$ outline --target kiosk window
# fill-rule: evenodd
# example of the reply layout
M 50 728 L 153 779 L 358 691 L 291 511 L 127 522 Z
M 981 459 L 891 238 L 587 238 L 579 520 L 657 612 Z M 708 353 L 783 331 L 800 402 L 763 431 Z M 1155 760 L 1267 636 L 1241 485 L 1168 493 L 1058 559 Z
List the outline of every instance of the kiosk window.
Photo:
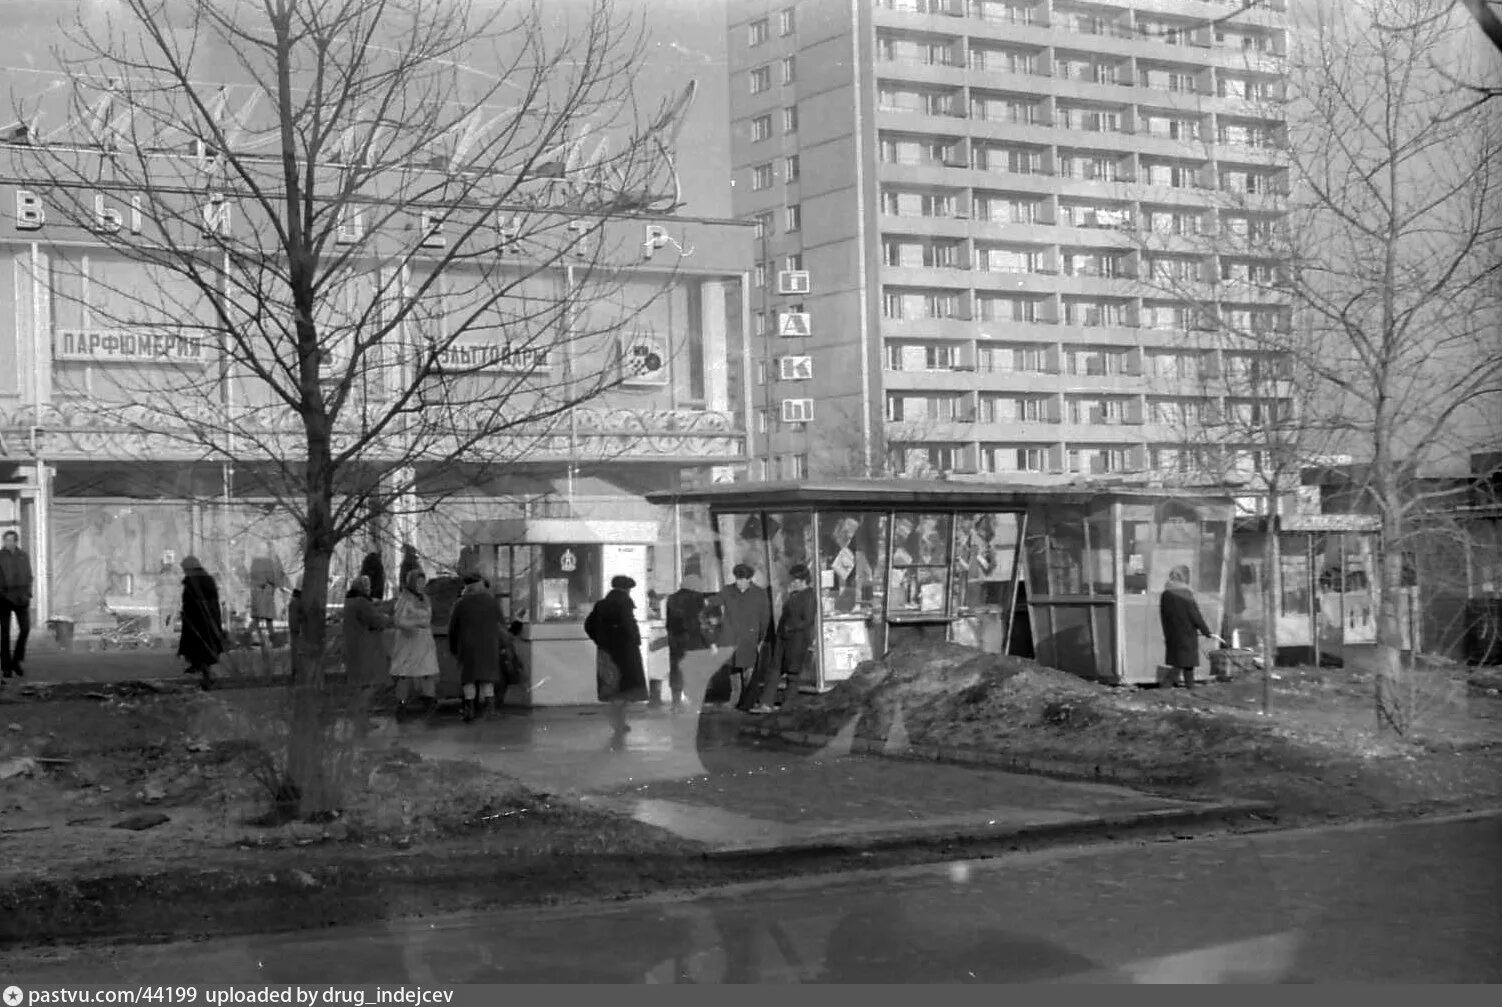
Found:
M 834 616 L 865 616 L 879 609 L 883 592 L 881 573 L 885 558 L 886 532 L 884 514 L 837 512 L 819 515 L 819 590 L 823 613 Z
M 950 539 L 950 516 L 900 513 L 893 518 L 892 547 L 892 566 L 888 610 L 890 614 L 943 616 L 949 612 L 948 586 Z
M 532 596 L 535 600 L 533 622 L 581 621 L 603 593 L 600 569 L 602 548 L 596 544 L 569 543 L 532 546 Z
M 954 584 L 954 599 L 957 612 L 1005 606 L 1009 599 L 1015 562 L 1019 515 L 1011 513 L 992 514 L 962 514 L 955 517 Z
M 723 582 L 728 585 L 733 582 L 733 570 L 736 565 L 743 563 L 752 567 L 755 572 L 753 581 L 757 586 L 764 587 L 768 585 L 767 566 L 767 549 L 764 536 L 762 515 L 756 513 L 718 514 L 720 540 L 723 544 L 722 569 Z

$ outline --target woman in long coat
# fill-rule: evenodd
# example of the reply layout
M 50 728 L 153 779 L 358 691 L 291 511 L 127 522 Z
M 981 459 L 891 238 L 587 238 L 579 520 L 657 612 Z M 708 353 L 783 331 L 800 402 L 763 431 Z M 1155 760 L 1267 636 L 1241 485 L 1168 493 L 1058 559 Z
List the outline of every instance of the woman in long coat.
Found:
M 181 633 L 177 654 L 188 662 L 187 674 L 201 674 L 202 686 L 206 691 L 213 684 L 209 668 L 217 663 L 225 648 L 225 636 L 219 595 L 215 581 L 195 555 L 183 557 L 180 565 L 184 573 L 182 582 Z
M 390 625 L 388 617 L 378 610 L 370 594 L 370 581 L 362 574 L 352 581 L 344 602 L 342 626 L 345 653 L 344 657 L 348 685 L 354 688 L 368 688 L 383 680 L 386 674 L 387 662 L 383 633 Z
M 472 721 L 478 712 L 486 718 L 493 712 L 496 687 L 502 678 L 501 669 L 502 627 L 503 615 L 499 600 L 488 590 L 483 578 L 471 573 L 461 595 L 452 608 L 447 631 L 448 646 L 451 653 L 457 657 L 460 666 L 463 701 L 463 720 Z
M 626 702 L 647 700 L 647 685 L 641 650 L 640 630 L 635 615 L 635 603 L 628 592 L 637 585 L 632 577 L 615 575 L 611 582 L 611 590 L 593 608 L 584 623 L 585 632 L 597 647 L 597 695 L 599 700 L 609 704 L 608 711 L 613 731 L 612 746 L 618 748 L 624 744 L 624 736 L 630 729 L 626 722 Z
M 1194 672 L 1200 661 L 1199 637 L 1221 639 L 1210 630 L 1201 613 L 1189 583 L 1190 569 L 1181 565 L 1172 569 L 1160 600 L 1160 619 L 1165 642 L 1165 664 L 1175 669 L 1185 688 L 1194 688 Z
M 436 687 L 439 671 L 435 644 L 431 629 L 432 613 L 431 604 L 426 592 L 426 578 L 421 570 L 410 570 L 404 580 L 402 589 L 396 600 L 393 618 L 396 632 L 391 661 L 391 674 L 395 680 L 398 717 L 408 712 L 407 702 L 415 689 L 423 698 L 426 713 L 431 713 L 436 705 Z

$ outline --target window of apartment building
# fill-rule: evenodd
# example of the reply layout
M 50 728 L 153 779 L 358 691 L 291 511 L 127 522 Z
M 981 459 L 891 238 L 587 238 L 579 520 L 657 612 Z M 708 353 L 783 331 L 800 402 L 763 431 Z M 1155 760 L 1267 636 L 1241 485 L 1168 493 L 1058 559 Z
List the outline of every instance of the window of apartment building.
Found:
M 883 34 L 877 40 L 877 57 L 884 61 L 913 65 L 946 66 L 958 65 L 954 48 L 948 43 L 930 43 L 914 39 L 898 38 Z
M 1038 222 L 1040 204 L 1035 198 L 992 195 L 978 196 L 975 202 L 975 217 L 981 220 L 1002 223 L 1017 223 L 1030 224 Z
M 770 114 L 754 117 L 751 122 L 751 136 L 753 143 L 767 140 L 771 137 L 772 125 Z
M 1274 179 L 1272 175 L 1244 169 L 1222 170 L 1221 179 L 1221 190 L 1229 192 L 1255 194 L 1267 194 L 1273 192 L 1275 188 Z
M 986 395 L 981 398 L 979 421 L 987 423 L 1036 423 L 1051 422 L 1053 418 L 1052 397 L 1041 396 Z
M 801 253 L 785 255 L 783 268 L 788 271 L 802 271 L 804 268 L 804 259 Z M 787 310 L 792 311 L 796 310 L 801 311 L 801 307 L 799 308 L 788 307 Z
M 757 433 L 762 434 L 767 434 L 770 426 L 769 417 L 769 411 L 763 407 L 756 410 L 756 423 Z
M 986 295 L 977 295 L 977 313 L 980 319 L 986 321 L 1007 321 L 1033 323 L 1040 321 L 1040 299 L 1035 298 Z
M 1042 112 L 1036 102 L 1017 98 L 997 96 L 974 96 L 971 102 L 971 117 L 979 120 L 1023 124 L 1035 124 L 1043 120 Z
M 1143 303 L 1139 317 L 1140 327 L 1157 330 L 1182 331 L 1193 327 L 1193 323 L 1196 316 L 1194 308 L 1189 305 L 1153 303 Z
M 973 16 L 987 21 L 1016 24 L 1033 24 L 1036 18 L 1035 8 L 1031 4 L 1014 3 L 1007 0 L 974 0 L 971 6 L 971 12 Z
M 748 23 L 748 45 L 752 47 L 758 46 L 768 42 L 770 35 L 770 26 L 767 18 L 761 18 Z
M 963 409 L 962 398 L 956 395 L 909 393 L 889 393 L 886 400 L 886 420 L 896 422 L 928 421 L 933 422 L 951 422 L 961 417 Z
M 1089 327 L 1118 326 L 1128 325 L 1130 318 L 1127 302 L 1099 300 L 1083 300 L 1066 298 L 1064 304 L 1065 324 Z
M 1198 380 L 1201 376 L 1202 355 L 1191 351 L 1158 350 L 1147 353 L 1150 372 L 1153 376 L 1178 381 L 1187 381 Z
M 1204 220 L 1203 215 L 1197 212 L 1172 210 L 1144 207 L 1143 212 L 1143 227 L 1147 230 L 1163 235 L 1196 235 L 1202 233 Z
M 798 110 L 797 106 L 788 106 L 783 109 L 782 116 L 784 133 L 793 133 L 797 131 L 798 127 Z
M 972 45 L 967 58 L 968 65 L 974 70 L 1029 75 L 1035 75 L 1039 72 L 1040 58 L 1036 52 L 1006 48 L 988 48 Z
M 1043 252 L 1038 250 L 1001 247 L 977 247 L 975 254 L 975 268 L 982 271 L 1018 273 L 1039 273 L 1045 270 Z
M 1110 229 L 1122 229 L 1130 227 L 1133 217 L 1131 207 L 1121 205 L 1060 202 L 1059 207 L 1062 222 L 1069 226 L 1087 228 Z
M 801 228 L 801 204 L 793 204 L 784 208 L 784 231 L 790 233 L 799 231 Z
M 900 191 L 887 189 L 883 191 L 881 198 L 881 212 L 886 215 L 909 217 L 949 217 L 955 214 L 955 198 L 950 195 Z
M 1069 348 L 1065 354 L 1065 370 L 1067 374 L 1081 376 L 1093 376 L 1126 375 L 1131 373 L 1129 351 L 1119 348 L 1095 347 L 1093 348 Z
M 800 171 L 800 160 L 799 155 L 792 155 L 785 158 L 784 164 L 785 168 L 785 182 L 794 182 L 799 179 Z
M 791 7 L 783 9 L 779 13 L 779 35 L 784 36 L 792 34 L 796 31 L 796 10 Z
M 796 79 L 796 58 L 792 56 L 787 56 L 782 59 L 780 63 L 781 75 L 781 83 L 785 85 L 794 83 Z
M 1068 403 L 1068 422 L 1077 425 L 1121 425 L 1128 422 L 1131 414 L 1128 401 L 1120 398 L 1103 398 L 1099 399 L 1071 399 Z
M 1072 448 L 1066 451 L 1066 469 L 1071 473 L 1085 473 L 1096 474 L 1125 471 L 1131 467 L 1131 456 L 1128 448 L 1100 447 L 1098 448 Z
M 770 188 L 773 183 L 773 166 L 769 162 L 755 166 L 752 170 L 752 182 L 751 187 L 754 192 Z
M 1058 110 L 1056 124 L 1064 128 L 1093 132 L 1120 132 L 1122 128 L 1122 117 L 1120 112 L 1065 107 Z
M 1178 428 L 1196 427 L 1201 423 L 1203 402 L 1198 399 L 1186 398 L 1154 399 L 1150 406 L 1149 415 L 1152 423 Z
M 888 370 L 911 372 L 953 370 L 960 359 L 958 348 L 948 344 L 889 343 L 886 348 L 886 364 Z
M 771 70 L 766 65 L 749 70 L 748 76 L 750 94 L 758 94 L 768 91 L 771 86 Z
M 768 368 L 765 360 L 757 360 L 755 363 L 755 383 L 759 386 L 766 386 L 768 377 Z
M 753 334 L 760 336 L 767 334 L 767 326 L 768 316 L 766 312 L 762 311 L 757 311 L 753 313 Z M 764 267 L 758 265 L 757 269 L 763 278 L 765 275 Z
M 1195 188 L 1199 182 L 1199 170 L 1197 166 L 1157 163 L 1143 164 L 1145 178 L 1144 181 L 1151 185 L 1176 188 Z
M 1275 147 L 1273 131 L 1265 127 L 1247 124 L 1225 123 L 1217 127 L 1217 142 L 1226 145 L 1247 147 L 1261 149 Z
M 763 211 L 754 215 L 752 219 L 755 221 L 754 236 L 758 241 L 772 236 L 774 232 L 774 214 L 770 211 Z
M 1150 275 L 1154 280 L 1165 281 L 1195 281 L 1200 279 L 1202 274 L 1202 265 L 1199 259 L 1190 257 L 1154 256 L 1150 261 Z
M 778 455 L 774 460 L 775 478 L 782 480 L 797 480 L 806 479 L 808 475 L 808 456 L 804 454 Z
M 1124 258 L 1117 254 L 1102 252 L 1072 251 L 1063 254 L 1063 272 L 1067 275 L 1114 278 L 1122 275 L 1126 272 Z
M 1060 154 L 1057 173 L 1064 177 L 1100 181 L 1122 181 L 1122 173 L 1115 157 L 1072 154 Z
M 977 369 L 985 372 L 1002 373 L 1050 373 L 1049 352 L 1048 347 L 1029 345 L 1008 346 L 980 346 L 977 351 Z
M 938 139 L 903 139 L 888 137 L 883 137 L 880 143 L 880 153 L 882 162 L 914 165 L 925 164 L 941 164 L 954 161 L 954 152 L 953 141 Z

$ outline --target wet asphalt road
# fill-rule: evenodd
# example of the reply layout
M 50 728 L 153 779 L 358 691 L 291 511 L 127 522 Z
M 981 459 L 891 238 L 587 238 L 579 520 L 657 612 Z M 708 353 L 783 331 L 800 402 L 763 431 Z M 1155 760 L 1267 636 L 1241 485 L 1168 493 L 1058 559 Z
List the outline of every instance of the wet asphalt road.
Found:
M 1054 850 L 997 859 L 743 887 L 700 898 L 533 910 L 191 944 L 13 953 L 0 968 L 0 982 L 53 987 L 112 983 L 311 984 L 562 982 L 1502 982 L 1502 814 L 1458 819 Z

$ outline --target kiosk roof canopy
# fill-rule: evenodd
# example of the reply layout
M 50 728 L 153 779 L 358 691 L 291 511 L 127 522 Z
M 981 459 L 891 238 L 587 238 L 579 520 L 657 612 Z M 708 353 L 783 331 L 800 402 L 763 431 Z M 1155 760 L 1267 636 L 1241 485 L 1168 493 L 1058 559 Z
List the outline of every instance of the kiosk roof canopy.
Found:
M 835 507 L 883 509 L 1019 510 L 1040 502 L 1071 504 L 1113 500 L 1149 502 L 1176 499 L 1234 505 L 1230 495 L 1212 490 L 1086 485 L 1031 485 L 1012 483 L 963 483 L 901 479 L 836 479 L 830 480 L 724 483 L 700 488 L 647 493 L 647 500 L 654 504 L 708 504 L 718 509 L 777 510 Z

